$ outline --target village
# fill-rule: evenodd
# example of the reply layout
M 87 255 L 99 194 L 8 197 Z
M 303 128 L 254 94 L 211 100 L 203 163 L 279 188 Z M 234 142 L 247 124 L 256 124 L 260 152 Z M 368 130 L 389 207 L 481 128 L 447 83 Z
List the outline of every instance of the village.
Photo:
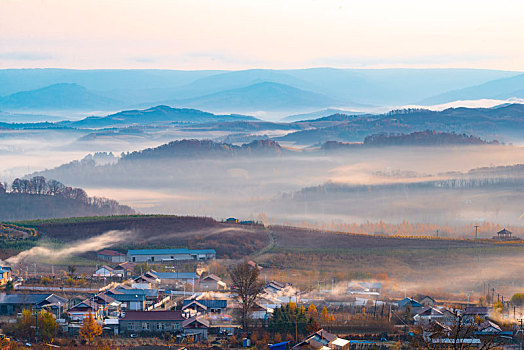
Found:
M 452 344 L 458 348 L 479 348 L 521 349 L 523 337 L 522 327 L 524 295 L 504 296 L 486 285 L 485 296 L 468 295 L 466 300 L 442 300 L 430 295 L 411 294 L 399 286 L 393 291 L 385 280 L 322 281 L 309 290 L 300 290 L 294 281 L 268 279 L 267 268 L 252 260 L 239 262 L 226 268 L 217 261 L 215 249 L 146 249 L 122 251 L 106 249 L 97 252 L 98 266 L 88 273 L 77 273 L 75 266 L 69 266 L 67 276 L 33 273 L 18 267 L 3 266 L 0 271 L 5 292 L 0 295 L 0 318 L 3 344 L 19 344 L 23 347 L 48 346 L 78 346 L 114 348 L 139 348 L 206 349 L 254 348 L 259 349 L 375 349 L 446 348 Z M 253 288 L 251 294 L 242 295 L 244 289 Z M 24 322 L 31 324 L 29 328 L 22 327 Z

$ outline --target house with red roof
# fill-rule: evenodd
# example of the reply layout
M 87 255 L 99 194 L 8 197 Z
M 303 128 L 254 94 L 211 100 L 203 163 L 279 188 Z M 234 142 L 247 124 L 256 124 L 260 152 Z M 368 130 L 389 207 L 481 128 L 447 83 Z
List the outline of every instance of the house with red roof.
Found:
M 97 258 L 103 260 L 111 262 L 120 263 L 125 262 L 126 260 L 126 254 L 113 250 L 106 249 L 97 253 Z

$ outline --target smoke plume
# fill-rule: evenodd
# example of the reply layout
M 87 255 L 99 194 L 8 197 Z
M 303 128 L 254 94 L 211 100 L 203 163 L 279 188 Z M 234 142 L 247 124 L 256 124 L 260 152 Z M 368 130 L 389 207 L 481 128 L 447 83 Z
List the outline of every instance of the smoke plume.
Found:
M 90 238 L 86 240 L 78 241 L 71 243 L 66 248 L 56 249 L 50 247 L 38 246 L 21 252 L 15 256 L 8 258 L 5 262 L 11 265 L 15 265 L 25 260 L 32 260 L 46 258 L 56 260 L 76 254 L 103 249 L 119 243 L 132 237 L 132 232 L 130 231 L 110 230 L 98 236 Z

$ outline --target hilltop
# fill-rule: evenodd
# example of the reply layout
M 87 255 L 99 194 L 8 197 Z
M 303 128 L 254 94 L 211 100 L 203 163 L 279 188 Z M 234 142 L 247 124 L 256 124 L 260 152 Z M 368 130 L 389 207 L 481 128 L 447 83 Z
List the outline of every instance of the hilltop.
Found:
M 78 128 L 105 128 L 115 126 L 139 125 L 179 123 L 199 123 L 228 121 L 245 120 L 252 121 L 258 119 L 250 116 L 232 115 L 218 115 L 194 109 L 180 108 L 174 108 L 163 105 L 157 106 L 142 110 L 128 110 L 120 112 L 103 117 L 90 117 L 77 121 L 66 121 L 58 123 L 60 125 Z
M 334 141 L 329 141 L 322 144 L 321 149 L 325 151 L 351 149 L 359 147 L 373 147 L 396 146 L 432 146 L 461 145 L 475 145 L 500 144 L 497 140 L 488 142 L 478 137 L 470 135 L 444 132 L 437 132 L 433 130 L 427 130 L 425 131 L 415 132 L 407 134 L 378 134 L 367 136 L 362 143 L 346 143 Z
M 77 188 L 67 187 L 55 180 L 47 180 L 43 177 L 37 176 L 30 179 L 15 179 L 7 189 L 5 185 L 0 183 L 0 220 L 23 220 L 34 219 L 57 218 L 73 216 L 92 216 L 111 215 L 134 214 L 134 210 L 127 206 L 121 205 L 116 201 L 104 198 L 94 197 L 89 197 L 84 190 Z
M 121 161 L 136 160 L 142 160 L 164 158 L 174 158 L 178 157 L 187 158 L 200 157 L 205 158 L 219 156 L 242 156 L 255 154 L 260 155 L 276 155 L 280 154 L 284 151 L 277 142 L 269 140 L 255 140 L 250 143 L 239 146 L 218 142 L 214 142 L 210 140 L 194 140 L 187 140 L 175 141 L 156 147 L 130 153 L 123 156 Z

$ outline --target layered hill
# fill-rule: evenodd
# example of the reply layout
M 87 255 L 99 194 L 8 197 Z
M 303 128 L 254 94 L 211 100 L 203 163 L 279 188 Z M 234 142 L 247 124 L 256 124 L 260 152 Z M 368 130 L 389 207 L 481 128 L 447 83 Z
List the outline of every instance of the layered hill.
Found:
M 58 123 L 60 125 L 78 128 L 104 128 L 116 126 L 121 127 L 129 125 L 142 125 L 174 123 L 202 123 L 245 120 L 258 120 L 252 116 L 230 115 L 218 115 L 194 109 L 180 108 L 174 108 L 163 105 L 158 106 L 142 110 L 128 110 L 120 112 L 103 117 L 90 117 L 77 121 L 66 121 Z
M 90 91 L 84 87 L 73 83 L 59 83 L 38 89 L 19 92 L 0 98 L 0 108 L 8 110 L 79 110 L 94 109 L 113 108 L 118 105 L 118 101 L 102 96 Z
M 255 155 L 279 155 L 284 151 L 277 142 L 269 140 L 258 140 L 240 146 L 208 140 L 196 140 L 186 140 L 174 141 L 155 148 L 151 148 L 126 154 L 122 156 L 122 161 L 137 160 L 163 159 L 174 158 L 194 158 L 225 157 Z
M 445 146 L 476 145 L 499 144 L 497 140 L 489 142 L 475 136 L 462 134 L 439 132 L 432 130 L 425 130 L 427 131 L 416 132 L 408 134 L 379 134 L 367 136 L 362 143 L 346 143 L 335 141 L 329 141 L 321 145 L 321 149 L 326 151 L 337 150 L 352 149 L 360 147 L 377 147 L 400 146 Z
M 205 109 L 220 110 L 249 111 L 247 112 L 262 110 L 266 111 L 277 110 L 291 110 L 309 108 L 319 108 L 342 105 L 342 102 L 326 95 L 305 90 L 300 89 L 289 85 L 271 82 L 262 82 L 248 86 L 219 92 L 194 98 L 183 100 L 176 100 L 172 102 L 174 104 Z M 353 102 L 347 101 L 343 103 L 350 104 Z
M 421 102 L 425 104 L 438 104 L 461 100 L 492 99 L 524 98 L 524 73 L 516 76 L 507 78 L 499 79 L 487 82 L 483 84 L 447 92 L 428 98 Z
M 335 118 L 338 122 L 334 125 L 308 130 L 299 131 L 274 139 L 280 141 L 291 141 L 300 144 L 312 144 L 317 142 L 334 141 L 357 142 L 361 141 L 370 134 L 394 133 L 401 133 L 405 134 L 423 130 L 434 130 L 440 132 L 473 134 L 489 139 L 509 140 L 522 138 L 520 130 L 524 130 L 524 105 L 518 104 L 511 104 L 496 108 L 452 108 L 441 111 L 436 111 L 421 109 L 398 110 L 380 115 L 347 116 L 339 115 L 326 118 L 331 119 Z

